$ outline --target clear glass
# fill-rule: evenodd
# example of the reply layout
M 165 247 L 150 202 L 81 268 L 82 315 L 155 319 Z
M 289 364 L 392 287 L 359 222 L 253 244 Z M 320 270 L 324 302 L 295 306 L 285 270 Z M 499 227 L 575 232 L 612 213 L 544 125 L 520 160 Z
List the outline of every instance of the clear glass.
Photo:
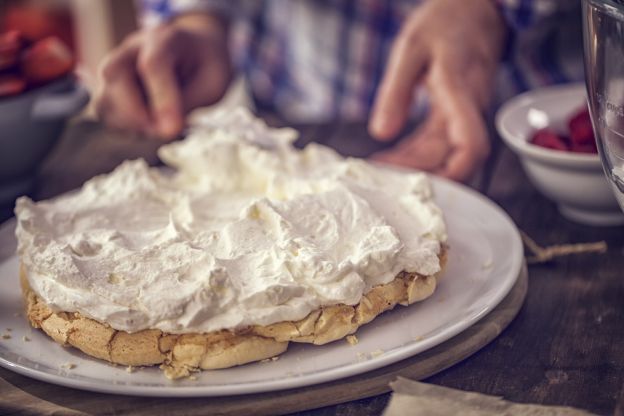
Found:
M 606 175 L 612 186 L 621 208 L 624 210 L 624 0 L 582 0 L 583 12 L 584 58 L 587 91 L 591 116 L 599 152 Z

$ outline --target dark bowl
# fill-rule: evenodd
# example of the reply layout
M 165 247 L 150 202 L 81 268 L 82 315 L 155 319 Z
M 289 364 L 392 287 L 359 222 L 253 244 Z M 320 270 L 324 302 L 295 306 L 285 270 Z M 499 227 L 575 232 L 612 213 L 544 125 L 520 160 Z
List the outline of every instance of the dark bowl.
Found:
M 82 110 L 89 100 L 89 92 L 73 77 L 66 77 L 16 96 L 0 99 L 0 205 L 12 204 L 16 197 L 29 192 L 32 186 L 37 169 L 59 138 L 68 119 Z

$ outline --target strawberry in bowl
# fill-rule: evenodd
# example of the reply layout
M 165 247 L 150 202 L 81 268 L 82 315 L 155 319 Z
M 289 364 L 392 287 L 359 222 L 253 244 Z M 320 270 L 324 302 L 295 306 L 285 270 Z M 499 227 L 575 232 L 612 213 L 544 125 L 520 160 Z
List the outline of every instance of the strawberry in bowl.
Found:
M 560 133 L 553 128 L 548 127 L 537 130 L 529 139 L 529 143 L 546 148 L 563 151 L 579 153 L 591 153 L 596 154 L 598 153 L 592 127 L 589 111 L 585 105 L 584 107 L 576 111 L 568 121 L 567 126 L 567 131 L 564 133 Z

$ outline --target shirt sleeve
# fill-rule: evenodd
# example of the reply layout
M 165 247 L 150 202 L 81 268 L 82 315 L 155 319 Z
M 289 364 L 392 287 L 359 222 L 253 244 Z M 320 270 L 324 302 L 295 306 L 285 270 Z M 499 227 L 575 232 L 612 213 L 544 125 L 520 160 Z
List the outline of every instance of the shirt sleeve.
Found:
M 547 85 L 583 80 L 581 12 L 581 0 L 494 0 L 508 29 L 508 34 L 501 67 L 498 92 L 502 100 L 520 92 Z
M 226 0 L 137 0 L 137 8 L 139 12 L 141 26 L 146 27 L 154 26 L 163 23 L 180 14 L 192 12 L 206 12 L 219 14 L 227 18 L 231 17 L 235 10 L 236 1 Z

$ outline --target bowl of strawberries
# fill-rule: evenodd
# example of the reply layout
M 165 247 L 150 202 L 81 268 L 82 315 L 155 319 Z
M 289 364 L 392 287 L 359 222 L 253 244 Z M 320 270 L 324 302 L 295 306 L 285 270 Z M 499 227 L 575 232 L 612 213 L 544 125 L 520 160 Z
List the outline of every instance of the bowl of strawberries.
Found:
M 89 93 L 73 76 L 74 59 L 71 51 L 61 40 L 52 36 L 36 40 L 30 40 L 17 31 L 12 30 L 0 33 L 0 204 L 10 204 L 16 197 L 29 191 L 33 184 L 37 168 L 59 138 L 68 119 L 82 110 L 89 100 Z
M 624 215 L 620 209 L 604 174 L 595 141 L 590 117 L 587 107 L 585 83 L 573 83 L 541 88 L 518 95 L 505 103 L 496 114 L 496 128 L 505 143 L 517 154 L 528 177 L 539 191 L 558 205 L 558 209 L 564 217 L 576 222 L 589 225 L 611 225 L 624 224 Z

